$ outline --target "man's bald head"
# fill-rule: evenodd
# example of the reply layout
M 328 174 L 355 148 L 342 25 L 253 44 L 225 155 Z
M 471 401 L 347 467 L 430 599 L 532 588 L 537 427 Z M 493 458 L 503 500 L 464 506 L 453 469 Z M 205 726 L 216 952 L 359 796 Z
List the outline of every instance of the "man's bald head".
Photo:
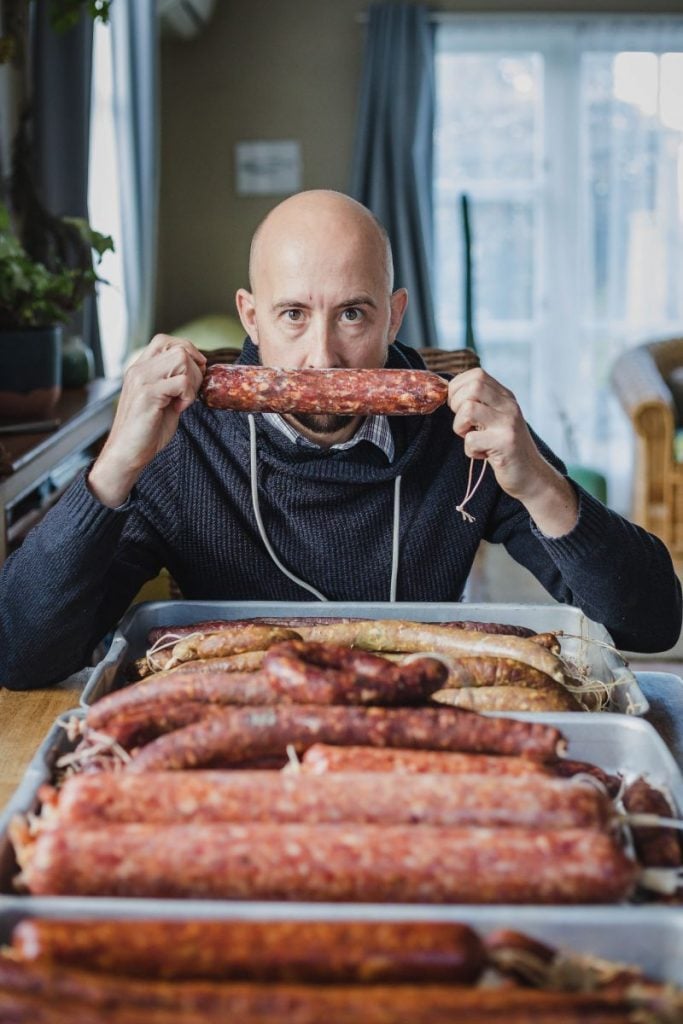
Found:
M 354 239 L 356 244 L 375 257 L 384 272 L 389 293 L 393 287 L 393 261 L 390 242 L 385 228 L 372 212 L 351 197 L 332 190 L 311 190 L 293 195 L 282 202 L 267 214 L 254 233 L 250 249 L 249 272 L 250 288 L 255 291 L 264 259 L 271 248 L 277 248 L 285 242 L 294 244 L 300 237 L 304 245 L 310 235 L 325 237 L 333 246 L 336 239 Z

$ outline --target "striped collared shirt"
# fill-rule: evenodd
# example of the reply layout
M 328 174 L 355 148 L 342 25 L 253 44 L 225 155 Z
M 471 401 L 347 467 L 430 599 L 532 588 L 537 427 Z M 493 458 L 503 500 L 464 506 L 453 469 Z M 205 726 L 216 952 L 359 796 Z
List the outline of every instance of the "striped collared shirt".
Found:
M 331 445 L 328 450 L 337 450 L 342 451 L 350 449 L 362 441 L 367 441 L 378 447 L 386 456 L 389 462 L 393 462 L 395 451 L 395 446 L 387 416 L 381 415 L 372 415 L 366 417 L 358 430 L 351 439 L 345 442 Z M 314 449 L 321 447 L 302 435 L 281 416 L 275 413 L 263 413 L 265 419 L 284 434 L 294 443 L 302 447 Z

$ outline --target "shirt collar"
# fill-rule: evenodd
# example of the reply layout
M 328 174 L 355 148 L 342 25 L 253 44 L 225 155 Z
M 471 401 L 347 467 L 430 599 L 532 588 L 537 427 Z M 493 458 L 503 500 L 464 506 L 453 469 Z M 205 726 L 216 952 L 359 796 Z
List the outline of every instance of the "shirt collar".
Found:
M 387 416 L 382 415 L 372 415 L 366 417 L 353 437 L 347 441 L 331 445 L 328 450 L 345 451 L 364 441 L 368 441 L 380 449 L 392 464 L 395 453 L 395 446 L 393 437 Z M 301 447 L 319 450 L 320 446 L 302 435 L 278 414 L 274 413 L 263 413 L 264 418 L 294 443 Z

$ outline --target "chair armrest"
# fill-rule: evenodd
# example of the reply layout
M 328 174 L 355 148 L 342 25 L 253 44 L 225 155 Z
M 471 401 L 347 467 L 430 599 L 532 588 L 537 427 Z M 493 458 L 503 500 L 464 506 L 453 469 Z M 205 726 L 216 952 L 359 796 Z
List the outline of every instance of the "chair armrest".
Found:
M 637 432 L 643 434 L 649 434 L 654 423 L 661 421 L 661 426 L 673 437 L 675 412 L 672 394 L 658 368 L 652 355 L 645 345 L 625 352 L 616 361 L 611 374 L 611 382 L 624 410 L 632 421 Z

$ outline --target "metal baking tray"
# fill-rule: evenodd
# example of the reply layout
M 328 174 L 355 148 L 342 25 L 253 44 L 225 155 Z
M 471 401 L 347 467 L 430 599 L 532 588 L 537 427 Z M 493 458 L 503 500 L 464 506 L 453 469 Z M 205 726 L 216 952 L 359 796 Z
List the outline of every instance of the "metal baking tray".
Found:
M 429 603 L 369 603 L 327 602 L 323 603 L 173 601 L 140 603 L 127 611 L 115 633 L 108 653 L 94 670 L 82 693 L 81 702 L 85 707 L 124 683 L 123 668 L 126 663 L 143 656 L 148 646 L 147 638 L 150 628 L 187 624 L 214 619 L 237 619 L 264 616 L 305 616 L 318 615 L 403 619 L 434 622 L 456 620 L 489 621 L 530 627 L 539 632 L 562 630 L 566 635 L 561 640 L 562 655 L 595 678 L 612 685 L 609 711 L 638 715 L 647 714 L 649 705 L 627 663 L 610 645 L 611 638 L 603 626 L 589 619 L 576 607 L 564 605 Z
M 26 917 L 60 918 L 100 920 L 110 918 L 133 920 L 149 919 L 258 920 L 294 919 L 299 920 L 443 921 L 469 923 L 482 937 L 500 928 L 512 928 L 566 952 L 593 955 L 639 967 L 654 980 L 683 985 L 683 912 L 669 909 L 642 907 L 601 907 L 598 912 L 580 907 L 515 907 L 514 911 L 498 906 L 474 908 L 470 906 L 295 904 L 229 904 L 206 901 L 171 902 L 115 899 L 36 898 L 29 901 L 0 897 L 0 942 L 8 943 L 14 925 Z
M 552 725 L 559 729 L 568 741 L 567 757 L 591 762 L 612 773 L 620 772 L 628 782 L 640 774 L 668 792 L 679 814 L 683 809 L 683 777 L 666 745 L 650 722 L 624 715 L 578 715 L 570 712 L 504 716 L 531 719 Z M 0 894 L 14 894 L 12 880 L 18 871 L 8 833 L 8 825 L 13 815 L 38 811 L 38 793 L 40 786 L 53 781 L 55 765 L 60 756 L 74 749 L 64 726 L 70 717 L 84 718 L 86 711 L 79 707 L 57 719 L 29 765 L 21 782 L 0 817 Z M 147 899 L 146 904 L 156 905 L 164 901 Z M 34 899 L 22 895 L 22 901 Z M 288 908 L 295 904 L 283 903 Z M 188 901 L 177 901 L 185 905 Z

